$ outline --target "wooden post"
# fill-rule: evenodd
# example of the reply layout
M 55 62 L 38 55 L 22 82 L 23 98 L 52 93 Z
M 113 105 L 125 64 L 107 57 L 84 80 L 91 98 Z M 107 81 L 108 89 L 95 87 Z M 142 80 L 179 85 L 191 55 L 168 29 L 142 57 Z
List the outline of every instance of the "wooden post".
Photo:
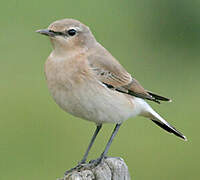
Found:
M 130 180 L 130 176 L 129 173 L 128 168 L 123 159 L 122 158 L 110 157 L 105 159 L 100 163 L 100 164 L 94 167 L 90 167 L 82 168 L 79 172 L 75 170 L 70 173 L 63 178 L 56 180 Z

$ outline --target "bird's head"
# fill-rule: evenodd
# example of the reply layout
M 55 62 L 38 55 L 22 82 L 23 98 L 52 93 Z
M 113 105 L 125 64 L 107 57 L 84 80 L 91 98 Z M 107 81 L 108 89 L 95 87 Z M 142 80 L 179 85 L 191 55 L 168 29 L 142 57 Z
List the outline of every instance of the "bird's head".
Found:
M 96 40 L 95 39 L 90 30 L 87 26 L 76 20 L 72 19 L 63 19 L 54 22 L 50 24 L 48 28 L 46 29 L 37 30 L 36 32 L 37 32 L 43 35 L 49 36 L 54 48 L 55 49 L 74 50 L 77 48 L 88 48 L 94 44 Z

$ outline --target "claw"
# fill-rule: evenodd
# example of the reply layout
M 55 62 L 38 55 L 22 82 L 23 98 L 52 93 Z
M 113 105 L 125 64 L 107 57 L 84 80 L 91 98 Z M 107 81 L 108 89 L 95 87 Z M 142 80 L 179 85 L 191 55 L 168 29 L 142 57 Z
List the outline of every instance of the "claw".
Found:
M 70 168 L 72 169 L 66 171 L 65 174 L 65 176 L 74 171 L 80 171 L 81 169 L 85 169 L 92 168 L 97 166 L 101 163 L 103 159 L 107 158 L 108 157 L 100 156 L 99 158 L 94 160 L 90 160 L 89 163 L 82 162 L 82 160 L 79 164 L 78 162 L 78 165 L 73 168 Z
M 91 165 L 96 166 L 100 164 L 105 157 L 102 156 L 97 159 L 95 160 L 90 160 L 89 163 Z
M 84 167 L 85 163 L 80 162 L 78 165 L 73 168 L 71 168 L 71 169 L 66 171 L 65 174 L 65 176 L 75 170 L 78 171 L 83 167 Z

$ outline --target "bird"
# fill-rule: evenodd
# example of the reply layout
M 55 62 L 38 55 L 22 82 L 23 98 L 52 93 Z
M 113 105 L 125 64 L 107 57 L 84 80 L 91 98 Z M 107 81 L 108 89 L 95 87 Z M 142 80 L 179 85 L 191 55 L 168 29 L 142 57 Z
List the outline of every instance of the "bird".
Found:
M 75 168 L 78 168 L 85 164 L 90 150 L 96 138 L 104 123 L 112 123 L 116 125 L 105 148 L 98 159 L 94 162 L 97 164 L 101 162 L 107 155 L 110 146 L 120 127 L 124 121 L 132 117 L 142 116 L 148 119 L 166 131 L 175 135 L 187 141 L 187 138 L 179 131 L 169 123 L 155 111 L 151 107 L 146 100 L 155 102 L 159 104 L 162 101 L 171 102 L 171 99 L 157 94 L 147 90 L 129 73 L 126 70 L 112 54 L 101 45 L 95 38 L 88 26 L 75 19 L 65 18 L 67 19 L 58 20 L 50 24 L 47 29 L 40 29 L 35 32 L 48 36 L 51 42 L 53 49 L 46 61 L 45 66 L 45 73 L 47 85 L 51 95 L 60 108 L 69 113 L 75 116 L 95 123 L 96 128 L 88 147 L 82 159 Z

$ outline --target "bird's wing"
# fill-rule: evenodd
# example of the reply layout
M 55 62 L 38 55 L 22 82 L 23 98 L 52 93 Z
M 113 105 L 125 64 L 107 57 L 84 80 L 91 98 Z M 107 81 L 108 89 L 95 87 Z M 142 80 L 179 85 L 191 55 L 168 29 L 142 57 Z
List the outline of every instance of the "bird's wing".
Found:
M 88 58 L 89 64 L 91 68 L 96 76 L 98 80 L 105 84 L 107 87 L 112 88 L 120 92 L 145 99 L 147 99 L 159 103 L 159 100 L 166 101 L 170 101 L 170 99 L 157 95 L 151 92 L 146 91 L 140 84 L 137 80 L 132 77 L 123 67 L 108 51 L 99 44 L 98 46 L 89 53 Z

